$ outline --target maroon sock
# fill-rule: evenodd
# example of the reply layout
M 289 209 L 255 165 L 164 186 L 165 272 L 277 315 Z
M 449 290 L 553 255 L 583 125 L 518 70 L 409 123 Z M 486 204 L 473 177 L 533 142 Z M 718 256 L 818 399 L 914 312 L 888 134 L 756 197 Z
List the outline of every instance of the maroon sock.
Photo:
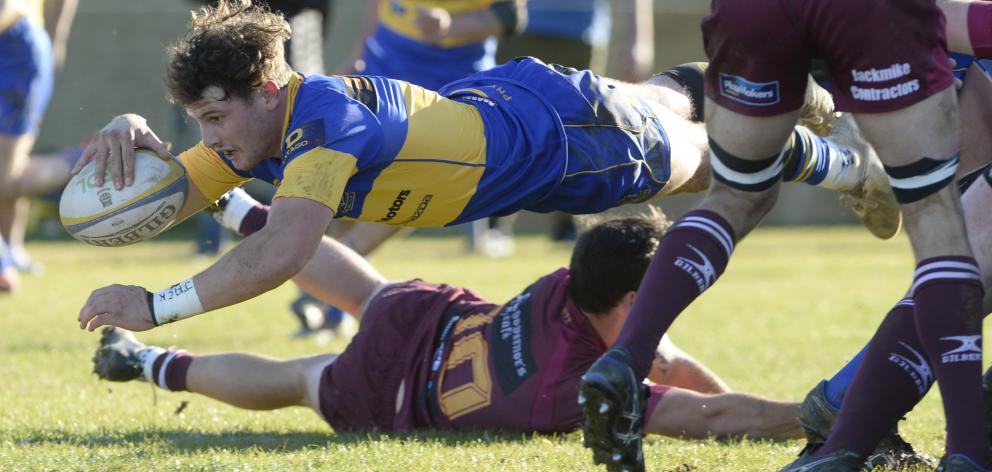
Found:
M 721 216 L 709 211 L 697 210 L 687 214 L 672 227 L 662 239 L 641 283 L 633 306 L 615 345 L 628 349 L 633 360 L 633 371 L 642 379 L 646 376 L 661 338 L 678 315 L 695 299 L 714 283 L 718 276 L 723 273 L 736 242 L 733 230 Z
M 266 224 L 270 206 L 261 204 L 257 204 L 250 209 L 243 219 L 239 227 L 239 233 L 244 236 L 248 236 L 262 229 Z
M 946 453 L 963 453 L 979 464 L 987 467 L 992 463 L 992 459 L 986 426 L 983 403 L 981 382 L 982 374 L 982 323 L 981 309 L 983 294 L 980 272 L 974 258 L 946 256 L 924 260 L 918 264 L 914 278 L 915 324 L 919 337 L 929 356 L 943 400 L 947 435 Z
M 152 374 L 155 384 L 164 389 L 172 391 L 182 391 L 187 390 L 186 385 L 186 376 L 194 356 L 186 351 L 180 350 L 176 351 L 170 350 L 161 354 L 153 361 L 152 370 Z
M 841 408 L 827 441 L 814 455 L 821 456 L 842 449 L 850 449 L 864 456 L 870 454 L 901 417 L 913 408 L 925 395 L 935 380 L 925 351 L 917 336 L 914 318 L 913 300 L 907 298 L 899 302 L 888 314 L 869 343 L 860 365 L 845 394 Z

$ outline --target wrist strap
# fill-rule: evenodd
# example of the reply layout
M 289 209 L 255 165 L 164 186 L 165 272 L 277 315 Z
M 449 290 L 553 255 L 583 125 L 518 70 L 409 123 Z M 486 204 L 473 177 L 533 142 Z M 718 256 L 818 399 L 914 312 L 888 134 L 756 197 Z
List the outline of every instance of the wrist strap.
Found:
M 146 289 L 146 298 L 151 320 L 156 327 L 160 326 L 160 325 L 155 314 L 155 309 L 153 299 L 154 301 L 154 294 Z
M 152 315 L 157 325 L 169 323 L 194 316 L 204 312 L 198 296 L 192 279 L 188 279 L 153 294 L 152 305 Z

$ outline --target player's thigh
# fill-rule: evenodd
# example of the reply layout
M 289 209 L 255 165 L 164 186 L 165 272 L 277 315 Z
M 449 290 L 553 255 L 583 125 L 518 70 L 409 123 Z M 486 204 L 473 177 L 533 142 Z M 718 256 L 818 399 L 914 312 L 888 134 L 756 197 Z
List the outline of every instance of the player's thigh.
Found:
M 936 159 L 947 159 L 958 153 L 960 134 L 956 92 L 951 86 L 944 90 L 905 108 L 887 113 L 868 113 L 855 115 L 864 134 L 872 144 L 884 164 L 891 167 L 907 166 L 925 157 Z

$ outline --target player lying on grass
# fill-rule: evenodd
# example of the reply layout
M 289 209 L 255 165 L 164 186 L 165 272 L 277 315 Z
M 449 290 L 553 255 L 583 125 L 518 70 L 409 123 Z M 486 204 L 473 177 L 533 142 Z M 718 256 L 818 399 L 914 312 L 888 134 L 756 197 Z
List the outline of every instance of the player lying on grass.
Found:
M 290 29 L 283 18 L 243 1 L 203 9 L 193 17 L 188 33 L 169 51 L 168 81 L 170 97 L 199 122 L 203 142 L 180 156 L 193 185 L 179 218 L 192 214 L 248 179 L 259 178 L 278 185 L 268 224 L 201 273 L 154 294 L 141 287 L 116 285 L 95 290 L 79 313 L 80 327 L 91 329 L 107 324 L 140 331 L 249 299 L 278 286 L 299 272 L 312 258 L 330 221 L 335 217 L 403 226 L 441 226 L 524 210 L 595 213 L 617 205 L 680 192 L 703 190 L 710 178 L 703 127 L 684 118 L 695 110 L 677 82 L 664 74 L 644 84 L 628 84 L 523 58 L 446 86 L 438 94 L 403 82 L 377 77 L 304 77 L 291 71 L 281 54 Z M 782 151 L 789 163 L 782 172 L 792 179 L 842 190 L 861 202 L 870 230 L 889 238 L 899 229 L 901 218 L 878 160 L 869 161 L 798 126 L 793 145 Z M 98 181 L 108 165 L 115 184 L 130 184 L 134 145 L 150 147 L 166 158 L 169 153 L 141 117 L 126 114 L 115 119 L 93 139 L 80 162 L 96 160 Z M 817 107 L 817 119 L 833 116 L 829 108 Z
M 359 256 L 328 237 L 321 243 L 327 250 L 307 288 L 362 318 L 360 330 L 343 353 L 280 361 L 244 353 L 202 355 L 141 344 L 126 330 L 107 328 L 93 362 L 100 378 L 118 381 L 143 379 L 170 390 L 189 390 L 245 409 L 264 409 L 306 405 L 320 414 L 335 430 L 488 429 L 527 432 L 560 432 L 576 430 L 583 419 L 577 399 L 579 377 L 614 339 L 633 300 L 642 275 L 663 233 L 662 218 L 655 216 L 606 221 L 585 232 L 576 243 L 569 267 L 551 271 L 503 305 L 487 302 L 468 289 L 414 280 L 389 283 Z M 781 439 L 798 437 L 797 405 L 729 391 L 721 380 L 666 339 L 660 346 L 652 375 L 648 433 L 690 437 L 729 436 Z

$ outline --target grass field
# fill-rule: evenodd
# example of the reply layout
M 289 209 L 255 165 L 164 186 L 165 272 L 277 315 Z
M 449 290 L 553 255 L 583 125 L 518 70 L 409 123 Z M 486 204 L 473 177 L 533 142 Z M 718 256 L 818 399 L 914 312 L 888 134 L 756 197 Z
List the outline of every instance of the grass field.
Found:
M 310 411 L 300 408 L 269 412 L 246 412 L 198 396 L 157 391 L 145 383 L 113 384 L 97 381 L 89 361 L 99 336 L 78 330 L 76 313 L 92 289 L 112 283 L 135 284 L 157 289 L 206 267 L 212 260 L 190 258 L 191 242 L 148 243 L 122 249 L 99 249 L 72 242 L 30 244 L 29 251 L 48 268 L 44 277 L 27 277 L 20 294 L 0 299 L 0 470 L 365 470 L 388 471 L 455 470 L 595 470 L 578 434 L 552 437 L 469 433 L 424 432 L 411 435 L 336 435 Z M 719 373 L 735 389 L 783 399 L 800 399 L 816 381 L 830 374 L 861 346 L 910 281 L 912 262 L 906 238 L 878 243 L 859 228 L 830 229 L 762 229 L 741 245 L 725 277 L 675 324 L 672 334 L 676 343 Z M 534 236 L 518 239 L 517 255 L 496 261 L 462 253 L 460 240 L 449 238 L 415 238 L 389 243 L 372 261 L 389 279 L 417 277 L 467 286 L 501 302 L 542 274 L 568 262 L 569 248 Z M 290 357 L 343 349 L 342 343 L 320 346 L 312 340 L 290 339 L 296 325 L 286 307 L 297 291 L 290 284 L 242 305 L 167 326 L 138 337 L 147 342 L 205 353 L 233 350 L 253 351 L 277 357 Z M 649 470 L 680 471 L 773 471 L 790 461 L 803 443 L 687 441 L 655 437 L 645 443 Z M 943 418 L 936 390 L 900 425 L 905 436 L 919 448 L 939 457 L 943 442 Z

